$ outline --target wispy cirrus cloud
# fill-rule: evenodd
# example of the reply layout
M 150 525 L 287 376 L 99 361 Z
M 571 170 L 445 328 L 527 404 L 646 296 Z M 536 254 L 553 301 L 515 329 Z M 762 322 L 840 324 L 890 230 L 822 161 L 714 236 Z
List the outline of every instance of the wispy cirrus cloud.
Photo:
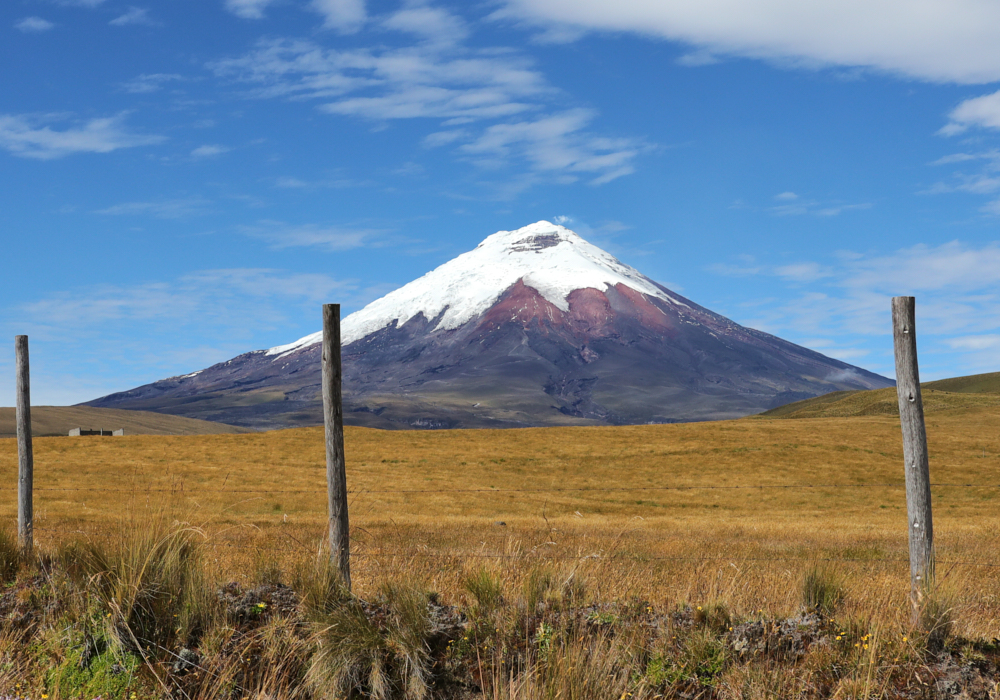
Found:
M 14 27 L 23 33 L 40 33 L 50 30 L 55 27 L 55 24 L 43 18 L 35 16 L 30 16 L 22 19 L 13 25 Z
M 128 216 L 147 215 L 163 219 L 178 219 L 207 214 L 211 212 L 211 202 L 201 197 L 187 197 L 189 198 L 170 199 L 151 201 L 128 202 L 115 205 L 95 211 L 96 214 L 116 216 Z
M 837 216 L 845 212 L 871 209 L 874 205 L 870 202 L 848 203 L 833 201 L 824 201 L 802 196 L 792 191 L 784 191 L 773 196 L 773 203 L 765 206 L 753 205 L 741 199 L 732 204 L 731 208 L 752 211 L 763 211 L 776 216 L 808 216 L 830 217 Z
M 225 0 L 225 8 L 232 13 L 244 19 L 262 19 L 264 16 L 264 11 L 274 0 Z
M 276 249 L 299 248 L 313 248 L 328 252 L 335 252 L 382 245 L 387 230 L 368 228 L 356 228 L 337 226 L 324 226 L 313 224 L 291 224 L 279 221 L 263 220 L 252 226 L 241 226 L 238 230 L 245 235 L 268 243 L 270 247 Z
M 310 7 L 324 18 L 324 27 L 337 30 L 343 33 L 352 33 L 358 31 L 366 21 L 367 17 L 366 9 L 364 0 L 312 0 Z
M 574 181 L 577 174 L 591 176 L 590 184 L 600 185 L 634 172 L 632 162 L 643 145 L 627 139 L 609 139 L 589 134 L 584 130 L 595 115 L 589 110 L 577 109 L 540 118 L 489 126 L 477 139 L 461 146 L 460 151 L 482 165 L 489 167 L 499 162 L 507 162 L 513 156 L 530 163 L 537 172 L 563 172 L 566 182 Z
M 268 348 L 314 331 L 313 323 L 302 326 L 292 319 L 302 317 L 319 319 L 320 304 L 336 300 L 352 310 L 370 299 L 370 290 L 360 287 L 355 280 L 269 268 L 203 269 L 177 277 L 131 285 L 89 285 L 51 293 L 41 298 L 0 310 L 0 328 L 31 335 L 34 368 L 32 392 L 36 403 L 68 404 L 87 400 L 166 377 L 189 373 L 254 348 Z
M 78 153 L 108 153 L 119 149 L 158 144 L 166 140 L 165 136 L 136 133 L 125 126 L 126 112 L 112 117 L 97 118 L 71 124 L 61 129 L 54 128 L 50 125 L 68 121 L 64 115 L 0 115 L 0 146 L 17 156 L 45 160 L 55 159 Z
M 315 180 L 308 180 L 291 176 L 282 176 L 274 179 L 274 186 L 281 189 L 302 190 L 310 191 L 320 189 L 338 189 L 363 185 L 368 183 L 347 178 L 334 178 Z
M 190 155 L 194 158 L 211 158 L 233 150 L 229 147 L 217 144 L 205 144 L 192 150 Z
M 166 74 L 159 73 L 155 74 L 143 74 L 121 84 L 121 88 L 130 93 L 135 94 L 144 94 L 156 92 L 162 89 L 167 83 L 183 81 L 184 77 L 178 74 Z
M 157 26 L 159 23 L 153 20 L 149 15 L 149 10 L 132 6 L 126 12 L 111 20 L 108 25 L 115 26 L 127 26 L 134 25 Z
M 251 97 L 317 101 L 320 112 L 380 122 L 417 119 L 436 121 L 440 127 L 422 139 L 427 148 L 450 147 L 458 158 L 492 169 L 522 164 L 530 171 L 508 186 L 512 192 L 538 182 L 542 173 L 555 182 L 573 182 L 583 177 L 597 186 L 633 172 L 636 157 L 650 147 L 639 139 L 610 137 L 592 132 L 598 115 L 594 110 L 556 106 L 561 94 L 550 86 L 529 57 L 519 51 L 505 48 L 467 48 L 462 42 L 470 32 L 464 21 L 442 9 L 414 4 L 384 18 L 380 26 L 417 37 L 418 44 L 395 48 L 327 49 L 307 40 L 265 40 L 246 55 L 209 64 L 219 77 L 251 85 Z
M 764 329 L 826 353 L 823 347 L 867 349 L 872 359 L 869 368 L 892 375 L 890 298 L 907 294 L 918 298 L 918 332 L 921 338 L 922 366 L 933 376 L 956 376 L 964 373 L 1000 370 L 1000 356 L 996 351 L 1000 328 L 1000 242 L 975 245 L 955 241 L 937 246 L 918 245 L 882 255 L 842 254 L 828 263 L 804 261 L 790 265 L 765 265 L 750 257 L 729 264 L 709 266 L 708 270 L 716 274 L 756 276 L 763 282 L 768 278 L 793 285 L 789 290 L 747 310 L 748 317 L 740 319 L 741 323 Z
M 949 179 L 936 182 L 919 193 L 933 195 L 960 192 L 994 197 L 1000 190 L 1000 150 L 993 149 L 970 153 L 962 152 L 948 155 L 933 161 L 932 166 L 951 166 L 955 168 Z M 1000 215 L 1000 199 L 993 199 L 980 207 L 980 211 L 988 215 Z

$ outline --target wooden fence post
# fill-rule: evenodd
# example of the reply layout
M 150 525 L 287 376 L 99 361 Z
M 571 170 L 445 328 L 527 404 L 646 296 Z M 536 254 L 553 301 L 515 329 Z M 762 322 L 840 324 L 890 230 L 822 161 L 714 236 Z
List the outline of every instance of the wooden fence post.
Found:
M 350 543 L 343 428 L 340 304 L 324 304 L 323 309 L 322 372 L 326 456 L 327 466 L 328 500 L 330 550 L 331 563 L 336 566 L 347 589 L 351 589 L 350 564 Z
M 921 604 L 934 585 L 935 566 L 928 453 L 918 367 L 915 325 L 915 297 L 893 297 L 892 302 L 893 332 L 898 401 L 903 442 L 909 539 L 909 551 L 911 578 L 911 600 L 914 610 L 914 621 L 918 623 Z
M 15 339 L 16 369 L 16 427 L 18 448 L 18 544 L 24 557 L 30 557 L 33 549 L 33 457 L 30 410 L 30 382 L 28 336 L 19 334 Z

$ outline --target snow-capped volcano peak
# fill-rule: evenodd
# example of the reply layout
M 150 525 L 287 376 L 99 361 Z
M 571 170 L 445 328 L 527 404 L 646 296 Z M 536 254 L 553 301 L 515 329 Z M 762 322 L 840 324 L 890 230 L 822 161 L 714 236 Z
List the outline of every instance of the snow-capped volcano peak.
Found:
M 508 289 L 519 281 L 538 291 L 541 296 L 563 311 L 568 311 L 567 296 L 576 289 L 593 288 L 603 292 L 619 284 L 679 306 L 686 306 L 648 278 L 566 228 L 546 221 L 540 221 L 513 231 L 501 231 L 487 237 L 474 249 L 457 257 L 345 318 L 342 323 L 342 342 L 345 346 L 395 322 L 400 326 L 421 312 L 426 319 L 441 317 L 434 330 L 454 329 L 479 316 L 492 307 Z M 322 332 L 312 334 L 292 343 L 268 349 L 267 355 L 283 355 L 322 341 Z

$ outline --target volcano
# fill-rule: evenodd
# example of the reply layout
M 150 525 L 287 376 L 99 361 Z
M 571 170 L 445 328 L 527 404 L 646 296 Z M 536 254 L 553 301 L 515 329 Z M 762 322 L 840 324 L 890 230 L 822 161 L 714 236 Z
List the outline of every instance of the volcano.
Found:
M 837 390 L 892 387 L 891 380 L 731 321 L 662 286 L 562 226 L 542 221 L 514 231 L 500 231 L 476 247 L 342 320 L 345 424 L 390 428 L 450 428 L 659 423 L 736 418 Z M 320 350 L 321 332 L 282 346 L 250 352 L 205 369 L 96 399 L 85 405 L 155 411 L 263 429 L 322 424 Z

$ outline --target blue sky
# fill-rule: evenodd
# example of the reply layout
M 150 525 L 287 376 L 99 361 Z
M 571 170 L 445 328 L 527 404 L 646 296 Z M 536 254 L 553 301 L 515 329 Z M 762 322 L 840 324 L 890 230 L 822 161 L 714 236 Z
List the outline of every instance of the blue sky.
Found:
M 13 404 L 13 337 L 20 332 L 31 336 L 34 404 L 68 404 L 198 369 L 248 350 L 286 343 L 319 328 L 321 302 L 340 301 L 348 313 L 476 245 L 485 235 L 544 219 L 563 223 L 654 279 L 738 321 L 891 377 L 890 296 L 916 295 L 922 376 L 927 379 L 1000 369 L 1000 5 L 964 0 L 941 2 L 791 0 L 656 2 L 649 0 L 490 0 L 480 3 L 337 0 L 204 0 L 130 4 L 113 0 L 11 0 L 0 5 L 0 173 L 1 325 L 11 345 L 0 357 L 0 404 Z

